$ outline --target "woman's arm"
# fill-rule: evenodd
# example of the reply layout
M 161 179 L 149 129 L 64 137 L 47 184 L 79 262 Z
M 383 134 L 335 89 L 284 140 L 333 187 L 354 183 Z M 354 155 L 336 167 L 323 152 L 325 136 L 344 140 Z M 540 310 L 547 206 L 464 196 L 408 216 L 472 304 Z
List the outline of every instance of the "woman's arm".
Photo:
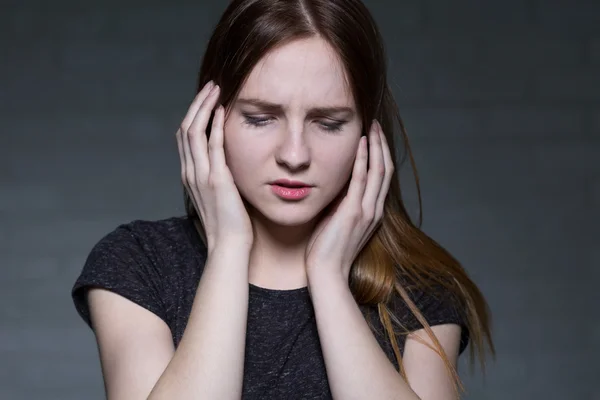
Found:
M 456 400 L 456 396 L 453 379 L 447 371 L 445 364 L 439 355 L 430 348 L 418 341 L 417 337 L 435 349 L 435 345 L 424 329 L 420 329 L 408 335 L 403 356 L 403 364 L 409 384 L 422 400 Z M 457 367 L 461 333 L 461 327 L 456 324 L 445 324 L 441 325 L 431 326 L 432 330 L 454 368 Z
M 441 358 L 433 351 L 416 340 L 414 336 L 418 336 L 428 343 L 432 343 L 424 329 L 411 333 L 407 339 L 403 360 L 408 383 L 400 375 L 382 350 L 354 299 L 347 283 L 341 276 L 322 275 L 317 278 L 313 275 L 310 285 L 310 292 L 314 307 L 320 340 L 331 390 L 334 398 L 345 399 L 442 400 L 454 400 L 456 396 L 452 381 Z M 451 362 L 456 365 L 460 340 L 460 326 L 453 324 L 431 327 Z
M 384 352 L 371 331 L 351 292 L 347 282 L 341 276 L 328 275 L 322 274 L 318 279 L 312 275 L 310 283 L 310 291 L 315 313 L 318 330 L 328 378 L 332 394 L 335 399 L 349 399 L 414 400 L 420 400 L 417 395 L 402 378 Z
M 91 288 L 87 295 L 91 320 L 98 346 L 107 399 L 146 399 L 152 389 L 171 359 L 174 352 L 172 336 L 168 326 L 162 319 L 153 313 L 128 299 L 114 292 L 100 288 Z
M 196 294 L 187 326 L 177 350 L 173 349 L 171 334 L 164 321 L 145 309 L 113 293 L 102 290 L 91 290 L 89 294 L 91 318 L 97 338 L 108 399 L 193 399 L 197 398 L 240 399 L 242 390 L 248 299 L 248 274 L 249 248 L 238 243 L 219 244 L 209 255 Z

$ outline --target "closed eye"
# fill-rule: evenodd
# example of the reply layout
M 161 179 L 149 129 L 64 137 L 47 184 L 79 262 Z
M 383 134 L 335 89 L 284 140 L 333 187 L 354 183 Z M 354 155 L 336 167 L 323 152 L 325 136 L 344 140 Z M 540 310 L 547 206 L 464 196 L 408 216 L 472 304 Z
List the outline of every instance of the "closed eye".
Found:
M 266 125 L 267 122 L 269 122 L 270 118 L 263 118 L 255 117 L 248 115 L 244 115 L 246 125 L 247 124 L 253 126 L 258 127 Z
M 255 117 L 250 115 L 244 114 L 245 119 L 244 123 L 252 127 L 262 127 L 267 125 L 274 118 L 268 117 Z M 342 130 L 342 126 L 348 121 L 342 121 L 328 122 L 319 121 L 318 123 L 323 130 L 329 132 L 338 132 Z

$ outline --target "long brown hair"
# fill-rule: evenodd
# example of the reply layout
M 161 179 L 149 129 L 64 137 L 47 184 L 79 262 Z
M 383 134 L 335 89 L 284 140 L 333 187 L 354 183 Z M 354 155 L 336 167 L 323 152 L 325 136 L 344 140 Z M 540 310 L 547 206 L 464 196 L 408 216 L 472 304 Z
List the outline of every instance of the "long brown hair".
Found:
M 221 86 L 220 102 L 226 109 L 237 96 L 249 74 L 260 59 L 273 49 L 298 39 L 318 37 L 328 42 L 337 52 L 345 67 L 351 89 L 364 127 L 370 127 L 370 120 L 377 119 L 381 125 L 391 149 L 395 149 L 395 135 L 399 134 L 403 152 L 399 165 L 408 159 L 414 172 L 419 203 L 419 223 L 413 223 L 403 203 L 396 167 L 385 205 L 385 209 L 381 225 L 359 255 L 351 269 L 350 284 L 354 297 L 359 304 L 376 305 L 380 320 L 391 343 L 402 376 L 406 379 L 396 335 L 409 333 L 394 330 L 392 322 L 402 327 L 397 316 L 390 311 L 390 301 L 395 291 L 406 303 L 416 318 L 424 327 L 454 380 L 456 389 L 464 389 L 456 370 L 447 357 L 424 317 L 411 299 L 401 277 L 410 277 L 415 287 L 424 291 L 432 291 L 434 287 L 443 287 L 460 305 L 470 333 L 470 361 L 473 368 L 476 352 L 485 370 L 485 343 L 495 356 L 491 333 L 490 313 L 483 295 L 455 258 L 419 229 L 422 220 L 419 182 L 405 128 L 387 81 L 387 61 L 382 38 L 374 20 L 360 0 L 234 0 L 229 5 L 215 28 L 206 49 L 198 78 L 197 92 L 211 79 Z M 199 217 L 186 191 L 183 191 L 187 215 L 198 223 Z

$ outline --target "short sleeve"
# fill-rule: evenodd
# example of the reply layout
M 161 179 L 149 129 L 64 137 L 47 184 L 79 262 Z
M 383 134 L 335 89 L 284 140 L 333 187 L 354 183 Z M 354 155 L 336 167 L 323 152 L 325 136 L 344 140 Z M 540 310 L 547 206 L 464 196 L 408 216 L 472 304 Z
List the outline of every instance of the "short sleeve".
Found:
M 133 229 L 134 223 L 128 223 L 120 226 L 102 238 L 99 242 L 95 244 L 88 256 L 82 270 L 73 287 L 71 292 L 75 307 L 78 313 L 88 325 L 93 329 L 91 322 L 87 294 L 88 289 L 96 287 L 109 290 L 147 309 L 166 321 L 166 315 L 161 292 L 161 278 L 159 270 Z
M 461 337 L 459 351 L 459 355 L 465 350 L 468 344 L 470 335 L 466 317 L 466 311 L 459 300 L 454 297 L 446 287 L 435 285 L 427 290 L 411 287 L 407 288 L 408 295 L 415 304 L 429 325 L 432 326 L 446 324 L 458 324 L 461 328 Z M 423 326 L 410 310 L 407 304 L 398 296 L 397 301 L 403 304 L 393 307 L 397 310 L 403 310 L 403 315 L 399 316 L 400 320 L 408 331 L 412 332 L 423 328 Z

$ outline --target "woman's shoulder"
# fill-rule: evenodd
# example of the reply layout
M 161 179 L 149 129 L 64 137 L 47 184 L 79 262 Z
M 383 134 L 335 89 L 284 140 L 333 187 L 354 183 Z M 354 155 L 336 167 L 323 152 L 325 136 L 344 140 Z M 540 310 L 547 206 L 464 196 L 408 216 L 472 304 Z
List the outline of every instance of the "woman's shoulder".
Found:
M 463 314 L 466 310 L 463 309 L 464 303 L 459 294 L 460 290 L 453 287 L 451 281 L 435 281 L 423 279 L 416 279 L 415 277 L 407 275 L 401 275 L 397 283 L 406 294 L 409 300 L 414 304 L 417 309 L 423 313 L 429 323 L 436 323 L 435 318 L 442 318 L 444 314 Z M 410 304 L 406 300 L 398 291 L 395 290 L 389 302 L 392 308 L 399 308 L 403 310 L 410 308 Z
M 107 232 L 93 245 L 91 254 L 98 254 L 110 253 L 114 256 L 132 254 L 144 254 L 150 257 L 188 250 L 201 250 L 203 245 L 196 232 L 192 221 L 187 216 L 174 216 L 169 218 L 157 219 L 137 219 L 122 223 Z
M 162 244 L 169 245 L 174 242 L 179 243 L 190 240 L 193 226 L 193 222 L 186 216 L 175 216 L 161 219 L 136 219 L 125 222 L 118 225 L 107 233 L 101 240 L 117 238 L 126 240 L 129 239 L 136 239 L 139 243 L 156 242 L 155 244 Z
M 174 289 L 188 283 L 181 281 L 193 278 L 199 274 L 197 267 L 202 260 L 201 241 L 194 238 L 193 222 L 186 217 L 172 217 L 158 220 L 133 220 L 119 225 L 103 236 L 92 248 L 72 289 L 72 294 L 77 310 L 89 324 L 89 312 L 86 295 L 87 289 L 97 287 L 110 290 L 139 304 L 167 320 L 166 303 Z
M 409 300 L 422 315 L 428 325 L 432 326 L 446 324 L 458 324 L 461 328 L 461 353 L 465 348 L 469 339 L 469 332 L 466 302 L 461 296 L 460 288 L 454 287 L 451 281 L 434 281 L 420 280 L 404 274 L 399 278 L 398 283 L 404 291 Z M 389 302 L 390 309 L 408 331 L 414 331 L 423 328 L 423 324 L 412 311 L 409 302 L 395 290 Z

